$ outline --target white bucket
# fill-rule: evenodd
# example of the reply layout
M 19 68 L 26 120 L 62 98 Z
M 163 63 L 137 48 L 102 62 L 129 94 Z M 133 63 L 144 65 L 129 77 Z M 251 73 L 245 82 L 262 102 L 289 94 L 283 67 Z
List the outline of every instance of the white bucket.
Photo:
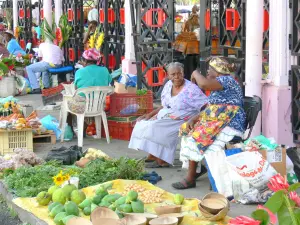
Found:
M 75 185 L 78 189 L 79 183 L 79 178 L 77 177 L 71 177 L 69 181 L 65 181 L 62 185 L 61 187 L 65 187 L 63 186 L 70 184 L 68 183 Z
M 14 77 L 2 77 L 2 80 L 0 80 L 0 97 L 3 98 L 10 96 L 15 96 L 16 92 L 16 82 Z

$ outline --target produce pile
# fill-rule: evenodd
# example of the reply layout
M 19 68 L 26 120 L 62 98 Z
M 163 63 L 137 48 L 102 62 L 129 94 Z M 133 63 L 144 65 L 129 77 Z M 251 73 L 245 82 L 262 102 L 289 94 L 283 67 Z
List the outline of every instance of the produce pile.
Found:
M 21 167 L 14 170 L 15 171 L 7 170 L 3 171 L 5 177 L 4 182 L 8 185 L 9 191 L 20 197 L 33 197 L 42 191 L 46 191 L 52 184 L 52 178 L 62 170 L 67 172 L 72 171 L 72 175 L 79 177 L 80 182 L 79 186 L 82 188 L 95 185 L 117 179 L 140 180 L 144 173 L 144 164 L 142 160 L 131 159 L 121 157 L 123 158 L 107 160 L 100 158 L 98 158 L 90 162 L 83 168 L 75 166 L 63 166 L 56 162 L 51 161 L 34 167 Z
M 164 193 L 164 191 L 156 190 L 148 190 L 146 189 L 142 186 L 138 184 L 132 184 L 125 187 L 125 191 L 121 194 L 123 195 L 127 195 L 129 192 L 134 191 L 138 193 L 142 202 L 146 204 L 157 203 L 161 203 L 162 201 L 162 197 Z
M 31 151 L 29 151 L 25 149 L 15 149 L 14 152 L 14 154 L 8 154 L 2 157 L 1 155 L 0 158 L 0 172 L 4 170 L 11 169 L 15 169 L 19 168 L 23 166 L 34 166 L 42 164 L 44 162 L 43 159 L 42 159 L 38 157 Z
M 48 191 L 44 191 L 38 194 L 36 198 L 37 203 L 42 206 L 48 206 L 48 216 L 53 219 L 56 225 L 66 225 L 70 219 L 75 217 L 90 216 L 93 212 L 98 213 L 95 209 L 99 207 L 107 208 L 115 212 L 120 219 L 126 215 L 132 213 L 137 213 L 141 215 L 145 212 L 145 204 L 141 201 L 139 193 L 135 191 L 130 191 L 124 196 L 117 193 L 113 193 L 109 190 L 112 186 L 112 183 L 100 185 L 99 189 L 96 189 L 93 196 L 87 197 L 83 191 L 78 190 L 76 186 L 72 184 L 68 184 L 62 187 L 54 186 L 50 187 Z M 176 205 L 183 205 L 184 197 L 178 194 L 174 196 L 173 203 Z
M 33 129 L 35 133 L 44 133 L 47 131 L 46 130 L 39 121 L 36 111 L 33 112 L 26 118 L 25 119 L 22 113 L 18 108 L 14 108 L 12 112 L 14 112 L 13 113 L 7 116 L 0 117 L 0 129 L 19 130 L 26 129 Z

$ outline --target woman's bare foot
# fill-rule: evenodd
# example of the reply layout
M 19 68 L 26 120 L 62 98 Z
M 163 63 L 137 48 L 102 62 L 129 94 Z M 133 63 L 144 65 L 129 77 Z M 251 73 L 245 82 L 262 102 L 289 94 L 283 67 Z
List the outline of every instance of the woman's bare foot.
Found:
M 149 154 L 145 161 L 146 162 L 153 162 L 157 160 L 158 159 L 154 156 L 150 154 Z

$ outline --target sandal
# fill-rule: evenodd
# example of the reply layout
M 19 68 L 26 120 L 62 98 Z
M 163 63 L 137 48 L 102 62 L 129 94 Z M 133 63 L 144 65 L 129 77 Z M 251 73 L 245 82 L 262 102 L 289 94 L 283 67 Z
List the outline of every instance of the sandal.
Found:
M 183 181 L 175 183 L 172 184 L 172 187 L 176 189 L 182 190 L 187 189 L 194 188 L 196 187 L 196 183 L 195 181 L 193 182 L 188 182 L 185 178 Z
M 146 158 L 145 161 L 145 163 L 151 163 L 155 161 L 155 160 L 150 159 Z
M 208 172 L 205 166 L 202 165 L 201 168 L 201 172 L 196 174 L 195 178 L 196 180 L 201 177 L 201 176 L 206 174 Z
M 145 167 L 148 168 L 168 168 L 171 166 L 168 164 L 163 164 L 161 165 L 159 164 L 155 161 L 151 163 L 146 165 Z

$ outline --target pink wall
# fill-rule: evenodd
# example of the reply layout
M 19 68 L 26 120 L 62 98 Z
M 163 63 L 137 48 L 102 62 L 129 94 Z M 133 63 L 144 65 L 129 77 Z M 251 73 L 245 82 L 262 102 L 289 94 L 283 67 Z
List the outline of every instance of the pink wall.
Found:
M 278 144 L 282 144 L 290 146 L 293 146 L 292 130 L 291 119 L 291 87 L 279 87 L 267 84 L 263 86 L 262 93 L 263 108 L 262 111 L 262 127 L 263 135 L 267 137 L 271 137 L 275 138 L 275 139 Z

